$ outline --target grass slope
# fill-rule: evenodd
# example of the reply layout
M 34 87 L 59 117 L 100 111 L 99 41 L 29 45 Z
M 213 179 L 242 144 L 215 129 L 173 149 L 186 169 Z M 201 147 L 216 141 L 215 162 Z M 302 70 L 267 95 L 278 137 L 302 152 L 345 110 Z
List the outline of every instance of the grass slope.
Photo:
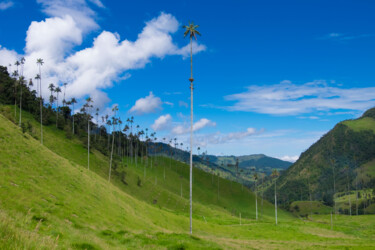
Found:
M 0 249 L 70 249 L 105 249 L 146 248 L 177 249 L 190 248 L 195 249 L 224 248 L 318 248 L 351 246 L 363 249 L 375 247 L 373 221 L 371 216 L 352 217 L 349 223 L 344 216 L 338 216 L 333 232 L 329 230 L 330 226 L 327 222 L 327 217 L 322 216 L 314 218 L 317 222 L 303 221 L 293 218 L 282 212 L 279 225 L 275 227 L 270 215 L 259 222 L 244 218 L 240 227 L 238 217 L 233 216 L 228 210 L 216 205 L 208 205 L 210 201 L 195 202 L 194 207 L 207 217 L 198 216 L 194 218 L 194 236 L 188 236 L 188 216 L 184 212 L 159 205 L 159 201 L 153 205 L 146 199 L 142 199 L 143 195 L 130 193 L 138 187 L 140 191 L 148 185 L 152 186 L 147 192 L 158 193 L 159 188 L 167 193 L 168 188 L 162 186 L 160 180 L 154 185 L 144 183 L 141 187 L 132 184 L 130 176 L 128 185 L 124 188 L 111 184 L 99 175 L 104 167 L 93 163 L 98 173 L 87 170 L 85 166 L 57 154 L 27 134 L 22 134 L 20 129 L 0 115 Z M 147 173 L 155 184 L 154 179 L 162 168 L 154 168 L 155 173 L 153 177 L 151 167 Z M 99 162 L 107 162 L 97 152 L 93 152 L 92 158 Z M 128 172 L 134 168 L 134 176 L 142 172 L 142 167 L 128 166 Z M 194 185 L 197 185 L 206 173 L 202 173 L 202 177 L 195 176 Z M 196 190 L 196 196 L 201 197 Z M 202 201 L 206 195 L 202 194 Z M 170 170 L 165 173 L 174 172 Z

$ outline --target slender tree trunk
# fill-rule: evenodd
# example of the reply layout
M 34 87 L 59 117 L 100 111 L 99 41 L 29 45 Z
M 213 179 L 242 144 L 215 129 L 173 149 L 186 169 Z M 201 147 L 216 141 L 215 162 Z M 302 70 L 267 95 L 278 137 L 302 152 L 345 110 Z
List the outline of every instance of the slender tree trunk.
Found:
M 191 100 L 191 117 L 190 136 L 190 234 L 192 234 L 192 166 L 192 159 L 193 139 L 193 71 L 192 64 L 193 66 L 192 49 L 192 37 L 190 37 L 191 53 L 191 76 L 190 80 Z
M 114 132 L 113 130 L 112 132 L 112 147 L 111 151 L 110 164 L 109 173 L 109 177 L 108 181 L 110 182 L 111 173 L 112 161 L 113 154 L 114 142 Z M 112 129 L 114 130 L 114 128 Z
M 351 206 L 350 190 L 349 183 L 349 168 L 348 166 L 347 175 L 347 188 L 349 200 L 349 213 L 350 217 L 352 215 Z
M 263 204 L 264 190 L 264 184 L 263 186 L 264 182 L 264 177 L 262 173 L 262 193 L 261 208 L 261 216 L 263 219 Z
M 15 105 L 14 104 L 15 111 L 14 121 L 16 122 L 17 117 L 17 113 L 16 112 L 17 112 L 16 108 L 17 104 L 17 99 L 16 101 L 17 95 L 17 81 L 15 78 L 14 85 L 14 91 Z M 18 70 L 17 71 L 18 73 Z
M 276 186 L 276 179 L 275 182 L 275 216 L 276 226 L 277 224 L 277 201 Z
M 335 219 L 336 217 L 336 204 L 335 195 L 336 191 L 335 186 L 335 174 L 334 165 L 332 166 L 333 170 L 333 182 L 334 188 L 333 186 L 334 190 L 333 190 L 334 192 L 333 193 L 334 209 Z
M 73 104 L 73 115 L 72 126 L 73 136 L 74 134 L 74 102 Z
M 256 206 L 256 220 L 258 220 L 258 213 L 257 198 L 257 183 L 255 183 L 255 192 L 256 198 L 255 196 Z
M 20 111 L 19 122 L 19 126 L 21 126 L 22 120 L 22 82 L 20 82 Z M 23 78 L 22 79 L 23 81 Z
M 57 104 L 56 109 L 56 129 L 58 126 L 58 114 L 59 110 L 58 101 L 58 93 L 57 91 L 57 96 L 56 100 Z
M 356 176 L 356 214 L 358 217 L 358 176 Z
M 89 123 L 90 125 L 89 117 L 88 120 L 88 170 L 91 168 L 89 168 L 90 166 L 90 128 Z
M 42 115 L 43 117 L 42 109 L 43 105 L 42 94 L 42 80 L 41 71 L 41 67 L 39 64 L 39 72 L 40 80 L 39 78 L 40 90 L 40 115 L 41 131 L 41 143 L 43 146 L 43 120 Z

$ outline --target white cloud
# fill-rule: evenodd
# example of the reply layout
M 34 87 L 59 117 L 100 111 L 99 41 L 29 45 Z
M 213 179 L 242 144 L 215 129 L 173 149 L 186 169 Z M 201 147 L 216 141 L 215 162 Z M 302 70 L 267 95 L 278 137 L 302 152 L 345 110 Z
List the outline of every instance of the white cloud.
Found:
M 184 59 L 190 57 L 191 49 L 191 48 L 190 44 L 189 44 L 175 51 L 177 52 L 174 52 L 178 55 L 182 55 Z M 201 44 L 199 44 L 195 41 L 193 41 L 192 44 L 192 48 L 193 54 L 195 54 L 206 50 L 206 46 Z
M 36 0 L 42 7 L 42 11 L 46 14 L 51 17 L 58 17 L 62 18 L 67 15 L 71 16 L 75 21 L 80 28 L 85 32 L 95 29 L 99 28 L 99 27 L 95 20 L 96 14 L 88 5 L 85 0 Z M 93 1 L 98 3 L 96 4 L 101 4 L 100 0 Z
M 9 50 L 5 48 L 3 48 L 0 44 L 0 65 L 8 66 L 10 64 L 14 65 L 14 62 L 18 60 L 18 53 L 13 50 Z M 9 72 L 12 71 L 8 68 L 8 72 L 11 74 L 13 72 Z M 14 68 L 13 68 L 14 70 L 16 69 Z
M 180 107 L 184 107 L 188 108 L 188 104 L 187 103 L 183 101 L 179 101 L 179 105 Z
M 97 7 L 104 8 L 105 7 L 101 1 L 99 0 L 88 0 L 91 2 L 97 6 Z
M 290 156 L 286 155 L 285 156 L 278 158 L 284 161 L 292 162 L 292 163 L 296 162 L 299 158 L 299 157 L 298 155 L 294 156 Z
M 169 127 L 172 120 L 172 118 L 170 114 L 166 114 L 168 115 L 163 115 L 156 119 L 154 123 L 151 126 L 151 127 L 154 131 L 158 131 L 167 129 Z
M 0 2 L 0 10 L 5 10 L 10 8 L 14 6 L 14 2 L 12 1 L 2 1 L 4 2 Z
M 202 129 L 206 127 L 209 127 L 216 126 L 216 123 L 209 120 L 205 118 L 200 119 L 200 120 L 193 124 L 193 131 L 197 131 Z M 176 135 L 180 135 L 189 133 L 190 131 L 190 126 L 178 125 L 172 129 L 172 133 Z
M 155 96 L 154 95 L 151 91 L 149 94 L 149 95 L 143 98 L 138 99 L 135 104 L 130 110 L 130 112 L 136 113 L 140 115 L 144 114 L 153 113 L 157 111 L 158 110 L 162 109 L 162 102 L 160 98 Z
M 228 100 L 235 101 L 234 105 L 227 107 L 228 110 L 235 111 L 243 111 L 277 115 L 291 115 L 306 114 L 319 111 L 324 112 L 346 110 L 350 110 L 363 111 L 371 107 L 375 106 L 375 87 L 359 88 L 353 88 L 347 89 L 335 87 L 331 87 L 324 81 L 316 81 L 297 86 L 289 81 L 284 81 L 279 84 L 266 86 L 250 86 L 246 92 L 231 95 L 224 97 Z
M 199 145 L 204 147 L 208 145 L 221 144 L 233 143 L 237 143 L 240 141 L 242 141 L 248 137 L 262 134 L 265 131 L 262 129 L 257 131 L 255 128 L 247 128 L 246 131 L 234 132 L 232 132 L 224 134 L 220 132 L 215 132 L 217 133 L 211 134 L 199 135 L 195 137 L 195 142 Z
M 33 77 L 39 72 L 36 63 L 37 58 L 43 58 L 45 63 L 42 67 L 43 93 L 48 93 L 47 87 L 49 83 L 60 84 L 67 82 L 66 99 L 73 97 L 80 99 L 89 96 L 105 96 L 105 98 L 94 99 L 94 105 L 103 106 L 109 101 L 103 90 L 112 87 L 114 82 L 122 81 L 130 77 L 129 70 L 143 68 L 153 58 L 162 58 L 169 55 L 184 55 L 181 50 L 173 41 L 171 35 L 178 30 L 179 24 L 175 17 L 169 14 L 163 13 L 147 22 L 135 41 L 121 40 L 119 34 L 106 31 L 102 31 L 94 40 L 92 46 L 78 51 L 73 50 L 81 44 L 88 32 L 99 28 L 95 20 L 97 14 L 91 9 L 86 0 L 38 0 L 42 7 L 43 12 L 50 16 L 44 20 L 32 22 L 27 32 L 25 51 L 26 55 L 18 55 L 11 51 L 0 47 L 1 56 L 0 61 L 2 65 L 7 65 L 24 56 L 26 60 L 24 72 L 27 78 Z M 101 8 L 101 1 L 95 0 L 89 0 L 97 6 Z
M 173 107 L 175 105 L 172 103 L 167 101 L 163 103 L 167 105 Z
M 341 41 L 357 39 L 363 38 L 374 37 L 375 35 L 373 34 L 364 34 L 350 35 L 339 33 L 331 33 L 324 36 L 319 38 L 319 39 L 324 40 L 330 39 L 331 40 Z

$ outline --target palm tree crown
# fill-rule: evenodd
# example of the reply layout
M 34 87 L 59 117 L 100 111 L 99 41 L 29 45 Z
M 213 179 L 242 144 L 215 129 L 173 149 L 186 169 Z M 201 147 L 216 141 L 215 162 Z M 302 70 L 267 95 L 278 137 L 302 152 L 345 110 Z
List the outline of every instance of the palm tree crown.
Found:
M 190 38 L 194 37 L 196 40 L 196 34 L 199 35 L 201 35 L 199 31 L 195 30 L 200 27 L 198 26 L 200 25 L 195 25 L 194 22 L 189 23 L 189 25 L 184 25 L 183 28 L 186 29 L 184 33 L 184 37 L 185 37 L 189 34 L 190 34 Z

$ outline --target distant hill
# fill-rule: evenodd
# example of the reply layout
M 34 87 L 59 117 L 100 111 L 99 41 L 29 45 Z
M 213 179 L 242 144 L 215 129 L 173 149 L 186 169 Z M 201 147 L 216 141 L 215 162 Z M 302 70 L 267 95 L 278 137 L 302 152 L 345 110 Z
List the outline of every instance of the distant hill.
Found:
M 263 154 L 258 154 L 238 156 L 220 156 L 200 154 L 201 155 L 194 155 L 193 159 L 195 166 L 207 172 L 213 172 L 227 179 L 236 181 L 250 186 L 253 181 L 252 178 L 254 171 L 258 173 L 263 173 L 266 175 L 270 175 L 273 169 L 277 169 L 280 171 L 284 171 L 293 164 L 290 162 L 267 156 Z M 158 143 L 150 143 L 149 152 L 151 154 L 159 154 L 168 156 L 188 164 L 190 155 L 188 151 L 181 150 L 164 143 L 156 142 Z M 239 163 L 238 176 L 237 173 L 236 164 L 237 158 Z
M 334 185 L 333 183 L 335 178 L 335 193 L 346 192 L 349 190 L 364 189 L 371 189 L 375 187 L 375 107 L 364 113 L 360 118 L 353 120 L 347 120 L 339 123 L 306 151 L 302 153 L 298 161 L 280 175 L 277 181 L 277 186 L 279 194 L 279 201 L 282 203 L 289 203 L 299 200 L 309 200 L 311 192 L 311 200 L 321 200 L 329 205 L 333 205 Z M 271 187 L 266 191 L 266 195 L 271 201 L 273 198 L 273 188 Z

